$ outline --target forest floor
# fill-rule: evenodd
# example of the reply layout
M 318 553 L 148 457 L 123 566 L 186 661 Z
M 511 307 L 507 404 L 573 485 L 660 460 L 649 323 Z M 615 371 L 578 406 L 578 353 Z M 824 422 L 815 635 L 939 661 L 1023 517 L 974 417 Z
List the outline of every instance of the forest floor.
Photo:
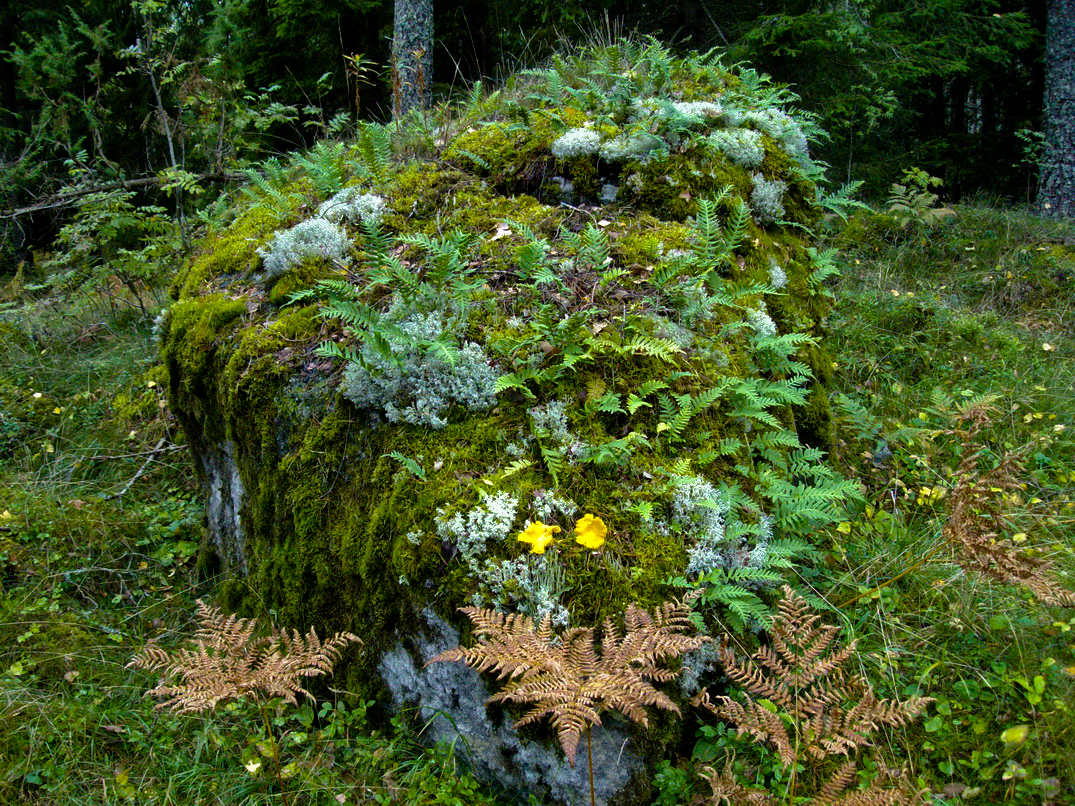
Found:
M 1017 210 L 960 205 L 951 216 L 901 225 L 890 217 L 861 214 L 827 238 L 839 252 L 843 276 L 834 283 L 829 346 L 838 364 L 833 399 L 840 439 L 831 461 L 861 486 L 866 503 L 817 541 L 825 559 L 802 571 L 796 584 L 809 585 L 834 606 L 828 618 L 856 640 L 861 667 L 883 697 L 931 696 L 937 703 L 911 728 L 889 732 L 881 760 L 904 769 L 939 802 L 1075 803 L 1075 611 L 1041 603 L 1027 588 L 994 582 L 967 571 L 951 528 L 955 500 L 967 503 L 971 483 L 958 468 L 972 454 L 1000 470 L 972 506 L 1022 558 L 1048 560 L 1069 590 L 1075 583 L 1075 225 L 1063 226 Z M 155 680 L 126 664 L 153 637 L 166 644 L 192 632 L 195 600 L 214 593 L 195 568 L 204 516 L 193 469 L 167 405 L 151 325 L 115 291 L 110 295 L 36 299 L 32 293 L 0 307 L 0 802 L 43 804 L 349 803 L 468 804 L 513 802 L 476 784 L 449 747 L 422 748 L 419 726 L 401 717 L 391 725 L 370 725 L 366 703 L 342 691 L 319 703 L 276 710 L 269 739 L 252 704 L 232 704 L 207 716 L 159 711 L 143 694 Z M 685 803 L 700 792 L 694 766 L 752 753 L 747 741 L 710 727 L 657 775 L 657 804 Z M 278 743 L 281 773 L 272 772 L 273 741 Z

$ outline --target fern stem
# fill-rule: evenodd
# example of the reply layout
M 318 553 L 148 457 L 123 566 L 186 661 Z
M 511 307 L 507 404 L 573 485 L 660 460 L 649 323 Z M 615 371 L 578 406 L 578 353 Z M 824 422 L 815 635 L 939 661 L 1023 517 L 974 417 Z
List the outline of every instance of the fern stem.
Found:
M 265 705 L 259 697 L 257 700 L 267 738 L 270 745 L 277 781 L 280 791 L 281 796 L 285 806 L 290 806 L 290 802 L 286 792 L 279 759 L 278 746 L 272 732 Z
M 794 757 L 791 767 L 790 784 L 787 803 L 794 804 L 797 779 L 801 737 L 801 715 L 799 703 L 801 689 L 796 686 L 794 699 L 795 738 Z
M 592 756 L 591 741 L 591 726 L 587 725 L 586 733 L 587 743 L 587 749 L 589 776 L 590 794 L 591 806 L 596 806 Z

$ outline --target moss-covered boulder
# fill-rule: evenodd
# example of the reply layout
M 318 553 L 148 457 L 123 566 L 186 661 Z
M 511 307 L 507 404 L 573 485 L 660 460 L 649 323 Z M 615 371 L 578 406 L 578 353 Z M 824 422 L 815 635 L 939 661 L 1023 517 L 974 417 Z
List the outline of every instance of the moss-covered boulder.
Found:
M 357 632 L 366 647 L 340 667 L 341 685 L 396 708 L 415 703 L 434 737 L 451 739 L 476 768 L 508 785 L 567 802 L 588 796 L 584 770 L 569 769 L 546 728 L 512 729 L 513 714 L 485 710 L 486 682 L 464 666 L 424 663 L 469 633 L 458 607 L 471 604 L 578 627 L 617 618 L 631 601 L 648 608 L 697 588 L 699 623 L 714 633 L 764 622 L 767 593 L 810 547 L 809 534 L 835 517 L 846 487 L 822 462 L 830 431 L 825 384 L 832 370 L 822 344 L 829 259 L 811 248 L 806 235 L 817 220 L 815 179 L 802 124 L 763 81 L 697 56 L 680 61 L 650 42 L 591 51 L 517 78 L 498 94 L 473 93 L 467 103 L 426 124 L 400 129 L 365 126 L 354 143 L 323 146 L 286 167 L 272 166 L 235 203 L 173 284 L 174 303 L 159 322 L 171 402 L 201 468 L 213 541 L 202 557 L 207 571 L 221 571 L 225 603 L 248 612 L 272 609 L 286 625 Z M 594 737 L 598 794 L 604 802 L 645 802 L 652 764 L 679 735 L 683 722 L 662 711 L 645 728 L 610 714 Z M 687 658 L 668 691 L 682 705 L 710 667 L 705 652 Z

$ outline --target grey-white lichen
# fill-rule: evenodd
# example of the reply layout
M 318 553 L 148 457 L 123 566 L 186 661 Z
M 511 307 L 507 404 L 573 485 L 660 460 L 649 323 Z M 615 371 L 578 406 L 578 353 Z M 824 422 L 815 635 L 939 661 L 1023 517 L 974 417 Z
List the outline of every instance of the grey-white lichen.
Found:
M 345 221 L 377 224 L 383 216 L 387 206 L 384 198 L 375 194 L 363 193 L 357 188 L 345 188 L 320 205 L 317 212 L 318 216 L 334 223 Z
M 550 522 L 558 515 L 568 518 L 572 517 L 578 510 L 578 506 L 570 500 L 561 498 L 552 490 L 539 490 L 534 493 L 533 509 L 539 521 Z
M 700 122 L 704 122 L 708 119 L 715 119 L 721 117 L 724 112 L 723 107 L 716 103 L 703 101 L 701 102 L 674 102 L 672 105 L 677 113 L 685 117 L 695 119 Z
M 765 566 L 768 556 L 769 546 L 773 537 L 773 517 L 762 513 L 759 518 L 758 535 L 754 546 L 750 549 L 746 559 L 746 566 L 754 568 L 759 568 Z
M 707 137 L 707 141 L 711 147 L 722 153 L 733 163 L 744 167 L 753 168 L 760 166 L 764 159 L 765 155 L 762 137 L 759 132 L 746 129 L 737 128 L 715 131 Z
M 590 128 L 575 128 L 567 131 L 551 144 L 551 148 L 553 155 L 560 159 L 570 159 L 576 157 L 591 155 L 597 153 L 601 144 L 601 137 L 599 133 Z
M 310 258 L 322 258 L 345 264 L 349 262 L 352 245 L 345 231 L 337 225 L 323 218 L 313 217 L 286 230 L 276 233 L 267 245 L 257 251 L 263 259 L 267 279 L 278 277 Z
M 502 543 L 507 539 L 517 515 L 519 499 L 507 492 L 484 496 L 477 506 L 465 512 L 457 512 L 449 517 L 444 509 L 439 510 L 436 520 L 437 536 L 455 546 L 471 570 L 476 572 L 480 569 L 479 558 L 486 553 L 489 542 Z
M 159 342 L 163 339 L 168 330 L 171 318 L 171 306 L 165 306 L 160 311 L 153 321 L 151 334 L 154 341 Z
M 767 312 L 767 308 L 764 302 L 760 301 L 757 308 L 748 310 L 747 313 L 747 320 L 754 332 L 760 337 L 772 337 L 777 335 L 777 326 Z
M 788 279 L 784 270 L 777 262 L 774 258 L 770 258 L 769 269 L 769 274 L 770 282 L 774 289 L 779 290 L 784 288 L 787 284 Z
M 488 559 L 478 573 L 479 582 L 488 592 L 491 605 L 497 610 L 503 612 L 519 612 L 539 622 L 549 617 L 554 627 L 567 627 L 570 620 L 569 611 L 560 603 L 560 597 L 568 589 L 563 568 L 553 556 L 536 556 L 529 554 L 517 558 L 497 561 Z M 484 603 L 485 597 L 478 593 L 473 601 Z
M 558 443 L 563 444 L 571 442 L 574 438 L 568 427 L 566 402 L 554 400 L 529 410 L 532 431 L 540 435 L 547 435 Z
M 767 180 L 761 173 L 753 173 L 752 178 L 753 188 L 751 192 L 750 203 L 755 219 L 761 224 L 781 220 L 786 212 L 782 202 L 788 185 L 780 180 Z
M 790 156 L 802 165 L 809 161 L 808 140 L 799 123 L 786 113 L 773 107 L 760 110 L 754 110 L 744 113 L 741 121 L 752 123 L 759 129 L 777 141 Z
M 679 678 L 680 689 L 684 696 L 690 697 L 696 694 L 703 687 L 705 678 L 719 665 L 718 652 L 719 643 L 715 641 L 710 641 L 682 656 L 682 668 Z
M 471 411 L 485 411 L 495 404 L 495 384 L 499 377 L 480 345 L 467 341 L 456 352 L 451 363 L 438 353 L 418 345 L 439 340 L 444 330 L 443 315 L 435 311 L 428 314 L 414 314 L 398 323 L 399 330 L 412 338 L 406 342 L 388 339 L 397 361 L 390 361 L 370 347 L 363 348 L 363 364 L 350 364 L 345 372 L 343 385 L 345 397 L 359 407 L 383 411 L 389 422 L 403 422 L 440 428 L 447 425 L 446 415 L 453 405 L 460 405 Z
M 674 496 L 672 500 L 672 520 L 690 534 L 695 535 L 695 544 L 688 551 L 688 561 L 687 576 L 702 576 L 715 568 L 725 567 L 727 559 L 724 552 L 726 539 L 725 524 L 730 508 L 729 498 L 705 479 L 693 476 L 676 478 L 674 486 Z
M 642 132 L 620 134 L 605 141 L 600 145 L 599 154 L 602 160 L 613 162 L 620 162 L 632 160 L 644 160 L 654 151 L 662 146 L 662 141 L 654 135 Z

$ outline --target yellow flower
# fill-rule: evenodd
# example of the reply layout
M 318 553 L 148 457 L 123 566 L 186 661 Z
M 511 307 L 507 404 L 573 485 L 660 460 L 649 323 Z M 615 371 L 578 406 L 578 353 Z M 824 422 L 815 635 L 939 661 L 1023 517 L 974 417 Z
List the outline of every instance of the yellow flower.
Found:
M 539 521 L 530 524 L 518 537 L 519 541 L 531 544 L 531 553 L 543 554 L 548 546 L 555 541 L 553 535 L 561 531 L 560 527 L 556 526 L 547 526 Z
M 591 514 L 587 514 L 576 523 L 576 542 L 591 550 L 598 550 L 604 544 L 608 529 L 601 519 Z

